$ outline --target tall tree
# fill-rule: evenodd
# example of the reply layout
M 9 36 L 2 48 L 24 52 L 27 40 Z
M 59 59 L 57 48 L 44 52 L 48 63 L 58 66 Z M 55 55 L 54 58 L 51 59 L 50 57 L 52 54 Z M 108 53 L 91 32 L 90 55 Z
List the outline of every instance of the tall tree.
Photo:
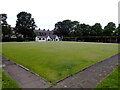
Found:
M 69 32 L 70 30 L 69 35 L 69 36 L 73 36 L 71 37 L 75 36 L 75 32 L 77 28 L 77 25 L 80 23 L 77 21 L 71 21 L 70 26 Z
M 83 23 L 82 25 L 81 23 L 81 27 L 83 36 L 90 36 L 91 28 L 91 26 Z
M 75 36 L 73 37 L 79 36 L 77 37 L 82 36 L 89 36 L 90 35 L 91 27 L 90 25 L 82 24 L 81 24 L 77 21 L 65 20 L 61 22 L 57 22 L 55 25 L 54 32 L 54 34 L 57 34 L 59 36 Z
M 116 36 L 120 36 L 120 23 L 114 32 L 114 34 L 112 35 Z
M 102 28 L 102 27 L 100 23 L 97 23 L 91 27 L 91 36 L 102 36 L 102 31 L 103 33 Z
M 34 32 L 33 29 L 34 31 L 36 27 L 37 27 L 35 23 L 34 18 L 30 17 L 33 16 L 29 13 L 25 12 L 21 12 L 17 15 L 16 28 L 15 26 L 16 32 L 19 32 L 17 33 L 22 34 L 25 39 L 27 38 L 34 37 Z
M 10 37 L 12 33 L 11 28 L 11 26 L 7 23 L 6 19 L 7 21 L 7 14 L 1 14 L 1 20 L 2 30 L 3 38 L 6 37 Z
M 72 30 L 72 36 L 74 37 L 78 37 L 83 35 L 82 32 L 83 32 L 80 24 L 78 21 L 73 21 L 72 24 L 73 22 L 72 28 L 71 32 Z
M 66 33 L 65 37 L 66 36 L 70 36 L 70 33 L 72 29 L 72 21 L 70 20 L 65 20 L 61 23 L 63 23 L 63 29 Z
M 116 27 L 115 23 L 111 22 L 109 22 L 104 28 L 103 34 L 106 36 L 112 36 L 114 31 L 115 31 Z
M 79 23 L 75 29 L 75 34 L 74 35 L 78 37 L 83 36 L 83 29 L 82 29 L 80 24 Z
M 72 27 L 72 23 L 71 20 L 65 20 L 61 22 L 57 22 L 55 25 L 54 32 L 54 34 L 57 34 L 59 36 L 70 36 L 70 32 Z
M 55 27 L 53 31 L 55 32 L 53 33 L 61 37 L 66 35 L 67 32 L 63 30 L 63 23 L 61 22 L 57 22 L 55 25 Z
M 83 23 L 84 24 L 81 24 L 77 21 L 65 20 L 61 22 L 57 22 L 55 25 L 54 32 L 54 34 L 57 34 L 59 36 L 68 36 L 72 37 L 87 36 L 112 36 L 120 33 L 118 33 L 119 31 L 119 26 L 117 30 L 116 27 L 114 23 L 113 22 L 109 22 L 104 28 L 105 29 L 102 29 L 102 25 L 99 23 L 95 23 L 95 25 L 91 26 L 87 24 Z

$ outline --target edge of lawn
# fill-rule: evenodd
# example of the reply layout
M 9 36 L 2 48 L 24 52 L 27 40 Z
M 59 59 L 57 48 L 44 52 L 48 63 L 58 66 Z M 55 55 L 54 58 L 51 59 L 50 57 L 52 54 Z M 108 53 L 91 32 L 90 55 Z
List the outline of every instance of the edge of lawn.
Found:
M 120 65 L 116 68 L 115 68 L 113 72 L 112 72 L 105 78 L 97 85 L 96 89 L 99 88 L 119 88 L 120 90 L 120 85 L 119 81 L 120 83 L 120 78 L 119 74 L 120 70 Z
M 40 76 L 40 75 L 34 72 L 35 72 L 26 67 L 24 65 L 19 64 L 16 62 L 12 60 L 11 61 L 15 62 L 17 65 L 20 66 L 21 68 L 24 68 L 26 70 L 38 76 L 39 77 L 42 78 L 43 80 L 47 82 L 50 82 L 51 84 L 54 84 L 57 83 L 71 76 L 73 76 L 75 74 L 79 73 L 79 72 L 84 71 L 86 69 L 92 66 L 95 64 L 105 60 L 105 59 L 104 60 L 99 61 L 91 65 L 88 66 L 65 77 L 60 79 L 60 80 L 57 80 L 57 81 L 52 82 Z M 108 57 L 108 58 L 111 58 L 113 56 L 119 53 L 117 53 L 113 55 Z M 6 57 L 8 60 L 10 60 L 9 58 L 2 54 L 2 56 Z M 89 42 L 93 44 L 95 44 L 93 42 Z M 88 42 L 83 42 L 83 43 L 88 43 Z M 97 44 L 101 44 L 101 43 L 97 43 Z M 105 43 L 105 44 L 108 44 L 108 43 Z M 108 59 L 106 58 L 106 59 Z M 26 42 L 25 42 L 26 43 Z M 110 43 L 111 44 L 111 43 Z
M 13 61 L 15 64 L 24 69 L 30 72 L 39 77 L 45 81 L 51 83 L 51 84 L 55 84 L 58 83 L 71 76 L 73 76 L 73 75 L 83 71 L 90 67 L 94 65 L 94 64 L 93 64 L 82 69 L 67 76 L 58 80 L 54 82 L 52 82 L 42 77 L 38 74 L 26 67 L 20 64 L 18 64 L 18 63 Z M 100 61 L 99 61 L 95 63 L 96 64 L 101 62 L 105 60 L 107 59 L 105 59 Z M 9 60 L 10 60 L 10 59 L 3 55 L 1 56 L 3 56 Z M 113 57 L 115 55 L 108 57 L 109 58 Z M 115 54 L 116 55 L 119 53 Z M 12 60 L 11 59 L 11 61 L 12 61 Z
M 5 73 L 2 69 L 2 89 L 5 88 L 22 88 L 13 80 L 6 74 Z

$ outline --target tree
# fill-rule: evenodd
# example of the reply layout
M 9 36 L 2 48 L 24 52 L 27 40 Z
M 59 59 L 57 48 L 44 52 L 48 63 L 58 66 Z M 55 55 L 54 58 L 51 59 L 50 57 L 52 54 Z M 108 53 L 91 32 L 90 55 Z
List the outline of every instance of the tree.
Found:
M 91 28 L 91 26 L 83 23 L 84 24 L 79 25 L 81 26 L 83 36 L 90 36 Z
M 3 39 L 5 37 L 9 37 L 9 39 L 12 33 L 11 28 L 11 26 L 7 23 L 6 19 L 7 21 L 7 14 L 1 14 L 1 21 L 2 29 Z
M 15 29 L 17 33 L 22 34 L 25 39 L 27 38 L 34 37 L 34 33 L 35 34 L 33 30 L 35 30 L 35 29 L 37 26 L 35 24 L 34 18 L 30 17 L 33 16 L 29 13 L 25 12 L 20 12 L 17 16 L 16 26 Z
M 63 36 L 70 36 L 70 32 L 72 27 L 72 23 L 71 20 L 65 20 L 61 22 L 58 22 L 55 24 L 54 33 L 55 34 L 62 37 Z
M 90 35 L 91 27 L 90 25 L 82 24 L 81 24 L 77 21 L 65 20 L 61 22 L 57 22 L 55 25 L 54 32 L 54 34 L 57 34 L 59 36 L 67 36 L 74 37 L 79 36 L 77 37 L 82 36 L 89 36 Z
M 63 29 L 66 33 L 65 32 L 65 36 L 70 36 L 70 34 L 72 30 L 72 26 L 73 24 L 71 20 L 65 20 L 61 23 L 63 23 Z
M 77 21 L 73 21 L 72 24 L 73 22 L 72 31 L 72 36 L 75 37 L 79 37 L 83 35 L 82 31 L 83 33 L 80 23 Z
M 75 30 L 75 36 L 78 37 L 83 36 L 83 30 L 80 25 L 81 24 L 77 25 L 76 29 Z
M 112 35 L 116 36 L 120 36 L 120 23 L 114 32 L 114 34 Z
M 91 27 L 91 31 L 90 35 L 93 36 L 102 36 L 102 27 L 100 23 L 97 23 Z
M 103 34 L 105 35 L 103 36 L 113 36 L 113 33 L 116 29 L 116 27 L 115 23 L 111 22 L 109 22 L 104 28 Z
M 55 34 L 61 37 L 64 36 L 65 36 L 66 33 L 63 29 L 63 23 L 61 22 L 57 22 L 55 25 L 55 27 L 53 31 L 54 33 Z
M 109 22 L 104 28 L 105 29 L 102 29 L 102 25 L 99 23 L 95 23 L 95 25 L 91 26 L 87 24 L 83 23 L 84 24 L 81 24 L 77 21 L 65 20 L 61 22 L 57 22 L 55 25 L 54 32 L 54 34 L 57 34 L 59 36 L 64 36 L 73 37 L 88 36 L 112 36 L 118 34 L 119 36 L 119 34 L 120 29 L 119 31 L 120 26 L 117 30 L 115 24 L 113 22 Z

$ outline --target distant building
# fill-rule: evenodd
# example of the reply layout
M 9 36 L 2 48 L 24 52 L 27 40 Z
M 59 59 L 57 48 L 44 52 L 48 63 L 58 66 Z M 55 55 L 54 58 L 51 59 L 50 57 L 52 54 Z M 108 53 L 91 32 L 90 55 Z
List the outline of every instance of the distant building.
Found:
M 37 35 L 35 38 L 36 43 L 37 42 L 41 42 L 52 41 L 62 41 L 62 39 L 56 35 L 53 34 L 53 31 L 42 29 L 44 30 L 37 29 L 39 30 L 34 30 L 34 31 Z M 13 27 L 11 27 L 12 32 L 11 39 L 15 39 L 20 36 L 21 37 L 23 38 L 23 35 L 16 32 L 15 28 Z
M 53 31 L 45 30 L 46 29 L 42 30 L 38 29 L 40 30 L 34 30 L 37 35 L 35 39 L 36 42 L 40 42 L 53 41 L 61 41 L 61 38 L 56 35 L 53 35 Z

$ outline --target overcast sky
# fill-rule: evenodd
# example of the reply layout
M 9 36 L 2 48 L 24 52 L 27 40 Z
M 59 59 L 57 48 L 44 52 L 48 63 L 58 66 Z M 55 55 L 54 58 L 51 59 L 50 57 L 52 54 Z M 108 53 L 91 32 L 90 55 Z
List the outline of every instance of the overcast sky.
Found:
M 16 16 L 19 12 L 24 11 L 32 14 L 32 16 L 35 20 L 37 27 L 43 29 L 48 29 L 52 30 L 53 29 L 56 22 L 66 20 L 64 19 L 69 19 L 73 21 L 76 20 L 80 22 L 81 23 L 85 23 L 91 25 L 93 25 L 98 22 L 99 23 L 101 23 L 103 27 L 109 22 L 114 22 L 117 26 L 118 24 L 118 1 L 120 0 L 2 0 L 1 2 L 0 0 L 1 5 L 0 6 L 0 13 L 6 13 L 8 17 L 7 22 L 13 27 L 15 26 L 17 18 L 16 17 Z

